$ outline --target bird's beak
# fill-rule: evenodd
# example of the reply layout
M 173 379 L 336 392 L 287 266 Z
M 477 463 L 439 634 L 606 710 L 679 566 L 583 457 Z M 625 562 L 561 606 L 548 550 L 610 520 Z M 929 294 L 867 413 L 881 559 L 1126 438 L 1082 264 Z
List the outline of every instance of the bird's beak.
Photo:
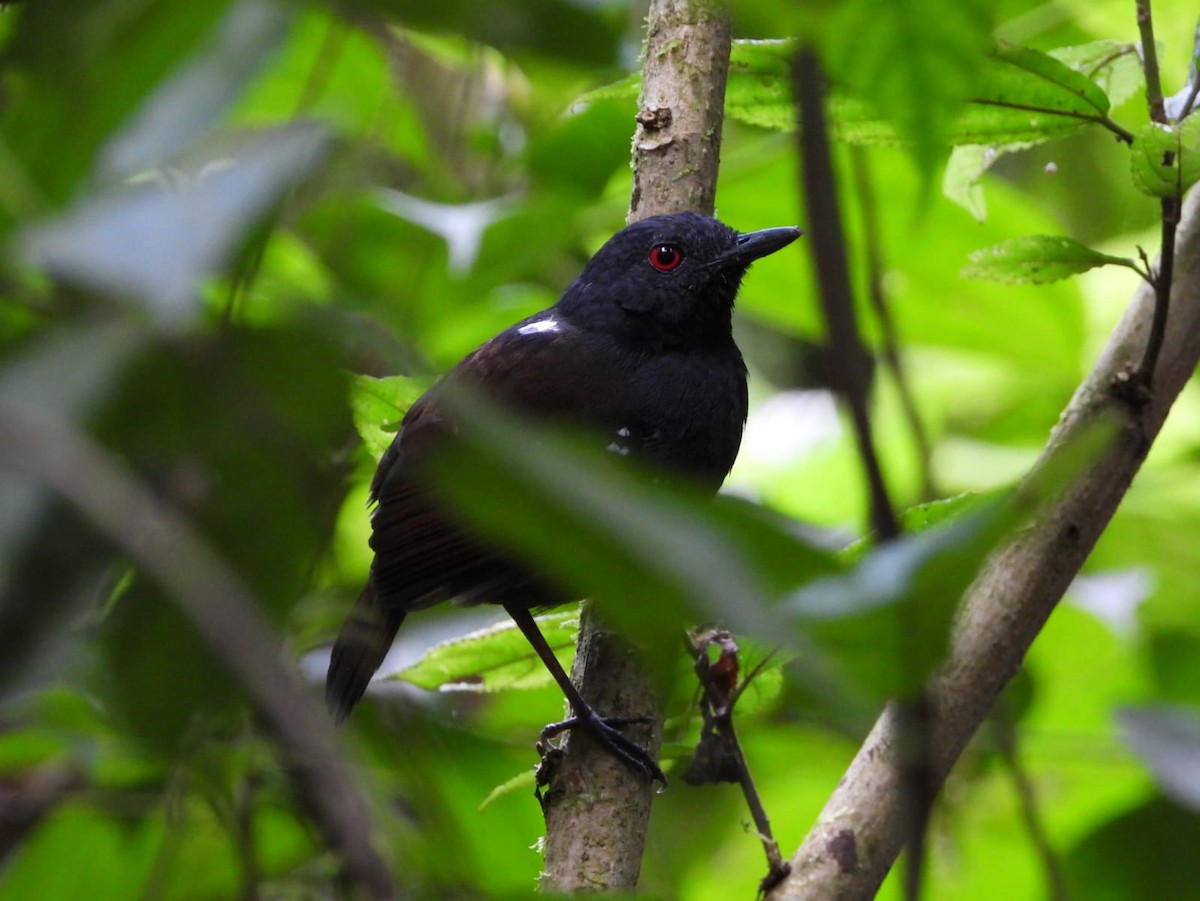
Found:
M 773 253 L 794 242 L 802 233 L 801 229 L 794 227 L 775 227 L 747 233 L 739 235 L 735 246 L 718 257 L 713 264 L 720 267 L 733 266 L 745 267 L 755 260 Z

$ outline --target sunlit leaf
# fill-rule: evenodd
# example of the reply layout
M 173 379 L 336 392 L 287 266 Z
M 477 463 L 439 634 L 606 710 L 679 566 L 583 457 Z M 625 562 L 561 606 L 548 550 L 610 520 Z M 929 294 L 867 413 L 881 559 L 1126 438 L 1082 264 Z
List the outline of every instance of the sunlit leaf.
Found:
M 540 688 L 552 683 L 552 678 L 537 654 L 514 623 L 507 621 L 439 644 L 429 649 L 418 662 L 390 676 L 429 690 L 486 692 Z M 536 617 L 540 629 L 566 670 L 570 670 L 579 624 L 578 609 Z
M 1055 281 L 1105 265 L 1134 266 L 1131 260 L 1098 252 L 1070 238 L 1063 236 L 1034 235 L 1014 238 L 997 245 L 977 251 L 971 255 L 971 262 L 961 270 L 964 277 L 979 278 L 1012 283 L 1029 282 L 1041 284 Z
M 382 455 L 394 438 L 400 422 L 409 407 L 420 395 L 425 387 L 409 376 L 396 376 L 380 379 L 368 376 L 359 376 L 353 382 L 351 396 L 355 427 L 367 450 L 375 460 Z

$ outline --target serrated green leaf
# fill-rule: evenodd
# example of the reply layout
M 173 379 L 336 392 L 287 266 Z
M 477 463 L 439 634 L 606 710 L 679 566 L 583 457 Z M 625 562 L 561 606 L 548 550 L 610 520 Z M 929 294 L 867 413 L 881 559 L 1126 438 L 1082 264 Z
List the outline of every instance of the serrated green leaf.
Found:
M 1015 238 L 977 251 L 971 255 L 971 262 L 960 271 L 964 277 L 979 278 L 1011 283 L 1047 283 L 1081 273 L 1096 267 L 1109 264 L 1132 267 L 1132 261 L 1096 251 L 1070 238 L 1062 236 L 1035 235 Z
M 390 676 L 428 690 L 487 692 L 541 688 L 551 683 L 551 677 L 540 659 L 514 623 L 504 622 L 439 644 L 427 651 L 418 662 Z M 579 622 L 578 609 L 535 617 L 541 630 L 565 670 L 570 668 Z
M 400 422 L 407 410 L 421 394 L 426 386 L 408 376 L 397 376 L 382 378 L 367 376 L 357 376 L 352 383 L 350 399 L 355 427 L 367 451 L 378 459 L 392 442 Z
M 1111 40 L 1098 40 L 1084 44 L 1059 48 L 1049 51 L 1049 55 L 1092 80 L 1105 94 L 1111 107 L 1119 106 L 1139 89 L 1144 87 L 1144 76 L 1136 44 Z
M 1153 197 L 1179 197 L 1200 178 L 1200 117 L 1191 116 L 1179 123 L 1167 125 L 1149 122 L 1137 131 L 1131 153 L 1131 172 L 1136 188 Z

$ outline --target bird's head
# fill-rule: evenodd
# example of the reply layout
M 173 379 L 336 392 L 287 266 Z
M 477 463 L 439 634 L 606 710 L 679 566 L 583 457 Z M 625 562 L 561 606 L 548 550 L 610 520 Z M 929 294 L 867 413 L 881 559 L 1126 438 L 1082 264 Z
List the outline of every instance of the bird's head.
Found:
M 732 307 L 743 276 L 753 261 L 791 244 L 801 233 L 796 227 L 779 227 L 741 234 L 715 219 L 695 213 L 688 212 L 650 217 L 620 230 L 599 249 L 559 301 L 558 310 L 580 327 L 607 332 L 635 343 L 690 344 L 729 340 Z

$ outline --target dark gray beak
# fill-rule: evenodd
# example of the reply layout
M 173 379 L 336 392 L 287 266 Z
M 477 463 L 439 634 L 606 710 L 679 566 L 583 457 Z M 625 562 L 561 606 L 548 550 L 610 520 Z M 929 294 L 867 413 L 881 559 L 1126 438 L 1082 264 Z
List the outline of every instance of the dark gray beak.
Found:
M 775 227 L 738 235 L 736 245 L 716 259 L 712 265 L 723 267 L 730 266 L 746 267 L 755 260 L 773 253 L 793 243 L 802 233 L 801 229 L 794 227 Z

